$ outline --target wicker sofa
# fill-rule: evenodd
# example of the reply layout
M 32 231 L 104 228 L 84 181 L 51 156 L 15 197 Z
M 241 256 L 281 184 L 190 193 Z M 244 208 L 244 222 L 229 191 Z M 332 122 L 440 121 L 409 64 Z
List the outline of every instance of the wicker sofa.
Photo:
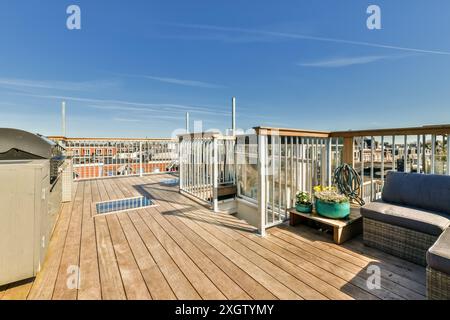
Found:
M 396 172 L 390 171 L 387 175 L 382 194 L 382 199 L 368 204 L 361 208 L 364 230 L 363 236 L 365 244 L 410 261 L 427 267 L 427 294 L 429 299 L 450 299 L 450 176 L 420 174 Z

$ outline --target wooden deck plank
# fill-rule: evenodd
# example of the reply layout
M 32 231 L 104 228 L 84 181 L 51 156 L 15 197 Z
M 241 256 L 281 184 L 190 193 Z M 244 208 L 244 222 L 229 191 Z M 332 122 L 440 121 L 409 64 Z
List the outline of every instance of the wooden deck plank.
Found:
M 212 299 L 217 300 L 226 299 L 223 294 L 214 284 L 199 268 L 192 260 L 177 244 L 151 217 L 151 212 L 155 213 L 155 208 L 147 208 L 149 209 L 139 211 L 142 218 L 158 240 L 192 284 L 202 298 L 208 300 Z
M 208 277 L 216 287 L 220 291 L 229 299 L 239 299 L 241 300 L 250 299 L 250 296 L 243 291 L 240 287 L 217 266 L 181 233 L 163 218 L 164 209 L 160 206 L 155 207 L 147 210 L 150 219 L 155 227 L 159 224 L 160 228 L 166 232 L 186 254 L 191 259 L 204 275 Z M 133 194 L 128 193 L 128 196 L 133 196 Z
M 129 218 L 127 213 L 119 213 L 118 215 L 119 221 L 124 231 L 130 245 L 139 267 L 145 282 L 153 299 L 160 300 L 160 299 L 167 300 L 171 300 L 176 299 L 176 297 L 161 271 L 160 269 L 149 252 L 134 226 Z
M 267 240 L 294 255 L 291 259 L 298 262 L 297 258 L 305 259 L 317 267 L 317 270 L 325 270 L 337 277 L 336 284 L 344 291 L 355 291 L 355 297 L 359 299 L 372 299 L 375 297 L 386 300 L 402 300 L 402 298 L 386 289 L 373 291 L 368 289 L 366 279 L 359 276 L 359 272 L 351 272 L 343 268 L 338 264 L 330 262 L 322 257 L 317 253 L 312 253 L 302 247 L 298 247 L 292 244 L 291 241 L 286 241 L 273 235 L 268 235 Z
M 150 299 L 151 296 L 146 285 L 128 242 L 123 231 L 118 219 L 117 214 L 108 214 L 106 217 L 116 257 L 121 275 L 122 280 L 125 290 L 128 299 L 137 300 L 143 300 Z M 110 199 L 114 199 L 121 198 L 121 193 L 119 188 L 114 183 L 113 179 L 103 180 Z
M 408 299 L 420 299 L 423 297 L 424 287 L 401 276 L 392 272 L 386 272 L 385 265 L 381 263 L 380 266 L 384 280 L 384 285 L 391 289 L 395 293 L 397 297 L 401 296 Z M 222 231 L 223 231 L 231 236 L 234 232 L 239 232 L 239 229 L 233 228 L 228 228 L 221 226 Z M 208 216 L 204 215 L 205 219 L 211 220 L 216 215 L 210 215 Z M 369 265 L 366 263 L 357 265 L 360 267 L 366 267 Z M 345 260 L 347 257 L 343 252 L 342 254 L 343 256 L 338 257 Z M 331 247 L 332 254 L 335 254 L 336 252 L 335 248 Z M 366 272 L 364 275 L 366 278 L 370 276 Z M 339 247 L 338 245 L 332 244 L 335 247 Z M 359 272 L 362 270 L 356 271 L 353 269 L 354 272 Z M 403 286 L 398 287 L 398 284 L 403 285 Z M 188 213 L 192 215 L 192 212 Z M 411 287 L 414 290 L 410 290 Z
M 394 294 L 390 294 L 390 291 L 386 291 L 382 297 L 387 298 L 385 295 L 387 293 L 389 298 L 393 298 L 395 297 L 399 298 L 400 296 L 409 299 L 419 299 L 423 298 L 422 293 L 417 293 L 407 288 L 402 287 L 397 285 L 397 284 L 392 282 L 389 278 L 386 278 L 383 282 L 384 286 L 387 286 L 390 290 L 394 292 Z M 221 227 L 225 232 L 230 233 L 236 232 L 234 229 L 230 228 Z M 353 269 L 352 271 L 356 274 L 362 270 L 357 270 Z M 362 275 L 369 278 L 369 274 L 366 273 Z M 191 210 L 189 213 L 191 215 L 195 212 Z M 392 277 L 392 274 L 388 274 L 387 277 Z M 213 219 L 210 214 L 209 219 Z
M 74 267 L 79 269 L 79 260 L 81 236 L 82 216 L 84 190 L 86 183 L 82 182 L 79 186 L 74 200 L 72 216 L 68 228 L 67 238 L 65 243 L 54 291 L 52 298 L 56 300 L 77 300 L 77 293 L 78 281 L 76 277 L 72 277 L 75 281 L 72 285 L 68 285 L 70 281 L 70 270 Z
M 363 267 L 354 265 L 350 263 L 341 257 L 334 255 L 329 252 L 332 250 L 324 250 L 319 241 L 309 243 L 307 239 L 303 237 L 300 238 L 295 238 L 297 242 L 293 241 L 290 243 L 295 243 L 295 245 L 311 252 L 317 256 L 322 258 L 335 264 L 341 266 L 341 268 L 354 273 L 366 280 L 371 276 L 367 272 L 367 268 L 370 264 Z M 382 273 L 381 285 L 383 288 L 396 295 L 406 299 L 423 299 L 423 294 L 418 293 L 407 288 L 399 285 L 390 280 L 388 276 L 384 275 L 382 270 L 380 269 Z M 288 237 L 292 238 L 293 234 L 291 233 L 287 235 L 277 230 L 275 230 L 270 234 L 288 241 Z M 374 295 L 380 292 L 373 291 Z
M 314 276 L 314 271 L 321 269 L 314 266 L 307 270 L 303 270 L 302 268 L 297 268 L 294 264 L 269 250 L 260 245 L 259 244 L 265 240 L 250 233 L 241 231 L 243 238 L 236 234 L 235 239 L 245 245 L 251 250 L 252 250 L 281 268 L 304 282 L 330 299 L 348 299 L 351 297 L 340 291 L 335 287 L 333 287 L 328 283 L 320 279 L 321 273 L 315 275 L 319 277 Z M 252 238 L 255 242 L 250 241 L 246 237 Z M 331 278 L 324 278 L 329 282 Z M 238 232 L 235 228 L 232 232 Z
M 174 208 L 177 209 L 181 209 L 180 214 L 178 217 L 182 221 L 208 242 L 221 252 L 242 269 L 256 279 L 276 296 L 281 299 L 300 299 L 303 297 L 294 291 L 295 290 L 301 291 L 295 278 L 287 276 L 287 278 L 294 283 L 286 283 L 286 281 L 279 281 L 279 276 L 277 273 L 275 278 L 261 266 L 261 263 L 255 263 L 245 254 L 239 253 L 229 246 L 228 239 L 224 241 L 215 237 L 216 229 L 211 233 L 205 228 L 202 227 L 202 222 L 195 221 L 185 216 L 183 210 L 182 212 L 183 207 Z M 152 190 L 152 194 L 158 194 L 156 191 Z M 281 270 L 276 270 L 279 271 L 284 275 L 286 274 Z M 263 264 L 267 267 L 267 263 L 263 261 Z M 175 206 L 172 200 L 170 204 Z M 291 289 L 294 286 L 294 290 Z
M 126 299 L 126 295 L 112 242 L 108 225 L 105 216 L 96 216 L 95 218 L 96 238 L 98 251 L 98 255 L 100 275 L 100 281 L 102 293 L 102 298 L 106 300 L 121 300 Z M 108 200 L 108 196 L 102 180 L 97 180 L 97 185 L 101 201 L 104 201 Z
M 162 216 L 161 208 L 155 208 L 158 213 L 154 212 L 150 212 L 152 217 L 176 242 L 201 270 L 228 299 L 246 300 L 251 298 L 244 290 L 209 258 L 196 247 L 187 237 L 182 234 L 166 220 Z
M 316 265 L 307 264 L 305 265 L 310 267 L 306 270 L 313 273 L 315 272 L 318 277 L 325 276 L 326 281 L 330 281 L 332 278 L 326 276 L 330 276 L 325 273 L 323 269 L 320 273 L 321 268 Z M 261 239 L 261 238 L 253 234 L 246 232 L 238 231 L 235 229 L 233 229 L 229 232 L 239 232 L 244 235 L 247 234 L 247 236 L 256 239 L 256 243 L 264 243 L 264 247 L 270 247 L 265 239 Z M 366 293 L 361 290 L 359 290 L 357 297 L 367 299 L 373 298 L 375 297 Z M 303 279 L 305 278 L 304 273 L 300 275 L 291 267 L 293 266 L 288 266 L 284 265 L 283 268 L 289 268 L 295 273 Z M 358 290 L 351 285 L 348 285 L 345 289 L 353 293 Z M 336 277 L 333 278 L 338 282 L 337 287 L 340 288 L 339 284 L 342 286 L 344 282 L 343 280 Z M 315 279 L 311 279 L 311 285 L 323 285 L 323 283 L 318 282 L 314 282 Z M 324 286 L 326 287 L 322 287 L 322 292 L 329 294 L 328 288 L 329 289 L 331 288 Z M 273 261 L 277 262 L 279 256 L 272 255 Z M 363 283 L 365 289 L 365 280 Z M 236 235 L 235 238 L 240 239 Z M 264 248 L 261 247 L 260 250 Z M 303 263 L 304 266 L 306 262 Z M 255 249 L 255 247 L 252 248 Z M 333 267 L 336 268 L 336 266 Z
M 163 174 L 141 177 L 123 177 L 80 181 L 74 184 L 74 201 L 64 204 L 49 246 L 49 252 L 42 270 L 34 280 L 0 288 L 0 299 L 127 299 L 278 299 L 423 299 L 425 295 L 425 268 L 415 265 L 372 248 L 365 247 L 359 237 L 341 245 L 334 244 L 330 237 L 305 226 L 293 227 L 282 225 L 269 229 L 267 237 L 261 238 L 255 234 L 255 228 L 232 215 L 211 212 L 208 208 L 179 193 L 177 187 L 162 183 L 163 180 L 173 179 L 172 175 Z M 158 206 L 93 217 L 95 202 L 151 194 Z M 367 288 L 367 268 L 371 265 L 378 265 L 381 270 L 382 288 L 374 291 Z M 79 290 L 67 289 L 68 265 L 80 266 L 81 282 Z
M 143 277 L 146 283 L 150 293 L 153 299 L 165 299 L 169 300 L 176 299 L 176 297 L 158 266 L 144 244 L 137 231 L 134 227 L 127 213 L 118 213 L 117 216 L 127 238 L 134 256 L 141 271 Z M 134 191 L 129 188 L 129 183 L 124 183 L 124 179 L 114 179 L 112 182 L 124 197 L 131 197 L 138 196 L 138 192 Z
M 100 275 L 99 271 L 97 246 L 95 231 L 95 221 L 93 217 L 95 206 L 93 203 L 93 186 L 96 185 L 92 179 L 91 181 L 85 181 L 85 192 L 83 206 L 83 214 L 81 236 L 80 259 L 80 283 L 78 291 L 78 300 L 94 300 L 101 299 L 101 294 Z
M 2 296 L 3 297 L 5 293 L 8 288 L 8 285 L 2 285 L 4 286 L 0 286 L 0 300 L 2 300 Z
M 303 239 L 312 239 L 314 244 L 321 249 L 342 258 L 344 260 L 361 267 L 375 263 L 382 269 L 382 276 L 397 284 L 413 289 L 419 293 L 425 293 L 425 283 L 424 285 L 425 273 L 424 268 L 418 265 L 410 266 L 405 262 L 404 267 L 402 264 L 403 260 L 386 254 L 380 255 L 378 259 L 372 259 L 361 254 L 354 253 L 350 255 L 349 250 L 342 246 L 333 243 L 321 234 L 317 234 L 314 230 L 307 228 L 291 229 L 291 226 L 284 226 L 277 229 L 280 232 L 284 232 L 290 236 L 294 236 L 300 232 Z M 346 243 L 346 245 L 352 245 L 362 241 L 359 239 L 354 239 Z
M 106 219 L 110 230 L 113 246 L 121 275 L 122 280 L 126 293 L 128 299 L 137 300 L 151 299 L 148 289 L 133 255 L 118 219 L 117 215 L 107 215 Z
M 221 268 L 227 275 L 240 285 L 242 289 L 246 291 L 246 293 L 254 299 L 259 299 L 264 300 L 271 299 L 275 299 L 275 296 L 266 289 L 254 279 L 237 266 L 220 252 L 208 243 L 203 240 L 200 236 L 183 223 L 172 213 L 172 209 L 165 203 L 161 203 L 161 207 L 167 210 L 159 215 L 155 215 L 154 218 L 157 219 L 160 224 L 165 224 L 164 220 L 167 220 L 167 224 L 174 227 L 188 239 L 201 251 Z
M 382 275 L 401 285 L 405 284 L 407 287 L 419 285 L 418 287 L 422 292 L 425 288 L 423 281 L 417 281 L 417 279 L 424 280 L 425 278 L 424 268 L 411 263 L 407 264 L 407 262 L 388 254 L 380 255 L 378 259 L 371 259 L 366 256 L 345 249 L 345 246 L 340 245 L 336 245 L 327 239 L 322 237 L 322 234 L 318 234 L 309 228 L 290 229 L 290 226 L 283 226 L 282 230 L 289 230 L 290 234 L 294 231 L 300 230 L 309 237 L 316 239 L 322 238 L 320 245 L 321 248 L 328 251 L 332 254 L 334 254 L 353 264 L 363 267 L 370 263 L 376 263 L 382 270 Z M 348 246 L 361 241 L 354 241 L 348 241 L 346 245 Z
M 69 202 L 71 203 L 64 203 L 49 244 L 48 252 L 41 271 L 37 275 L 29 294 L 28 299 L 35 300 L 47 300 L 52 298 L 53 293 L 64 248 L 68 231 L 68 227 L 70 223 L 74 201 Z M 78 193 L 78 183 L 75 183 L 73 187 L 73 197 L 74 199 L 77 191 Z
M 33 279 L 25 279 L 9 285 L 2 295 L 0 292 L 0 300 L 26 300 L 32 287 L 33 283 Z
M 185 299 L 190 300 L 201 299 L 200 295 L 197 292 L 192 285 L 159 242 L 143 220 L 137 211 L 128 212 L 128 215 L 136 228 L 145 244 L 152 255 L 178 299 Z
M 200 212 L 195 218 L 198 223 L 203 223 L 199 221 L 203 221 L 207 222 L 203 224 L 204 228 L 238 252 L 247 257 L 249 257 L 258 265 L 263 267 L 270 274 L 277 274 L 277 278 L 281 279 L 283 283 L 287 283 L 290 288 L 298 294 L 309 299 L 324 299 L 326 296 L 318 291 L 326 292 L 328 289 L 328 294 L 334 295 L 339 295 L 342 300 L 346 295 L 339 292 L 332 287 L 316 279 L 312 279 L 315 283 L 315 288 L 308 286 L 305 282 L 305 278 L 311 280 L 311 275 L 305 272 L 302 272 L 301 269 L 290 268 L 290 270 L 296 273 L 297 278 L 288 272 L 286 272 L 286 269 L 292 266 L 279 260 L 279 257 L 272 256 L 270 260 L 266 255 L 259 255 L 236 240 L 240 240 L 241 236 L 232 230 L 233 236 L 223 233 L 221 228 L 216 224 L 209 224 L 211 220 L 205 219 L 206 215 Z M 160 189 L 157 191 L 151 191 L 165 198 L 163 191 Z M 182 208 L 182 206 L 171 200 L 171 205 L 176 208 Z M 194 215 L 197 210 L 190 210 L 188 215 Z M 181 195 L 172 195 L 172 199 L 179 199 Z

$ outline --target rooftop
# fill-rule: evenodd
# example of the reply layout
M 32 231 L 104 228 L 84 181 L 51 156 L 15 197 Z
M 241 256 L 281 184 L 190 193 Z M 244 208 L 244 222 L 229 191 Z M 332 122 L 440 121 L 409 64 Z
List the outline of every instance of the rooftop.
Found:
M 0 288 L 0 299 L 425 299 L 425 268 L 363 245 L 360 237 L 339 245 L 334 244 L 330 235 L 305 226 L 291 227 L 284 223 L 267 230 L 267 236 L 263 238 L 256 234 L 256 229 L 245 222 L 231 215 L 215 213 L 178 192 L 178 187 L 165 183 L 172 175 L 165 174 L 140 177 L 124 177 L 76 181 L 73 193 L 74 201 L 64 204 L 49 246 L 49 250 L 42 270 L 36 278 Z M 137 210 L 106 215 L 94 216 L 96 202 L 150 194 L 157 206 Z M 373 265 L 379 266 L 381 271 L 381 289 L 368 289 L 366 281 L 370 275 L 368 268 Z M 70 271 L 78 267 L 80 271 L 80 287 L 70 289 Z

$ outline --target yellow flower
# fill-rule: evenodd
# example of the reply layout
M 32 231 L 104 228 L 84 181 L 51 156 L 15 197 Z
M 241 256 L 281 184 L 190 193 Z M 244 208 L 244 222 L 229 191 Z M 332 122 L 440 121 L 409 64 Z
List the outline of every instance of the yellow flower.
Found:
M 322 186 L 320 185 L 318 185 L 313 188 L 315 192 L 318 192 L 322 191 Z

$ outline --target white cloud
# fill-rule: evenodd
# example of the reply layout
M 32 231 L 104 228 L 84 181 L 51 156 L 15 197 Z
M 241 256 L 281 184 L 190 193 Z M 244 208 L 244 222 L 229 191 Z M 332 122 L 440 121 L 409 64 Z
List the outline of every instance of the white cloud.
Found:
M 86 107 L 92 108 L 109 110 L 132 111 L 155 112 L 159 113 L 157 114 L 178 112 L 180 113 L 191 112 L 197 114 L 201 114 L 219 116 L 228 116 L 231 114 L 226 108 L 205 106 L 164 103 L 145 103 L 121 100 L 101 99 L 76 97 L 72 96 L 54 95 L 28 94 L 29 93 L 10 93 L 15 95 L 32 97 L 44 99 L 49 99 L 63 101 L 71 101 L 75 102 L 86 103 Z
M 307 40 L 355 45 L 360 46 L 381 48 L 388 49 L 418 53 L 424 53 L 442 55 L 450 55 L 450 51 L 437 50 L 433 50 L 401 46 L 359 41 L 310 35 L 294 33 L 255 29 L 238 28 L 234 27 L 227 27 L 210 25 L 188 24 L 166 24 L 168 25 L 186 28 L 226 32 L 230 32 L 242 34 L 247 34 L 264 35 L 270 37 L 275 37 L 291 39 Z
M 81 81 L 80 82 L 58 81 L 38 80 L 34 80 L 11 78 L 0 78 L 0 87 L 12 88 L 45 89 L 55 90 L 78 91 L 85 91 L 96 90 L 104 88 L 109 88 L 118 86 L 118 82 L 114 80 Z
M 298 63 L 299 66 L 308 67 L 313 67 L 334 68 L 343 67 L 370 63 L 389 58 L 385 56 L 361 56 L 359 57 L 350 57 L 336 58 L 317 61 L 313 62 L 305 63 Z
M 165 83 L 173 84 L 177 85 L 194 87 L 207 88 L 224 88 L 225 86 L 217 84 L 206 82 L 195 80 L 182 79 L 178 78 L 165 77 L 161 77 L 150 75 L 126 75 L 129 76 L 136 77 L 153 80 Z

